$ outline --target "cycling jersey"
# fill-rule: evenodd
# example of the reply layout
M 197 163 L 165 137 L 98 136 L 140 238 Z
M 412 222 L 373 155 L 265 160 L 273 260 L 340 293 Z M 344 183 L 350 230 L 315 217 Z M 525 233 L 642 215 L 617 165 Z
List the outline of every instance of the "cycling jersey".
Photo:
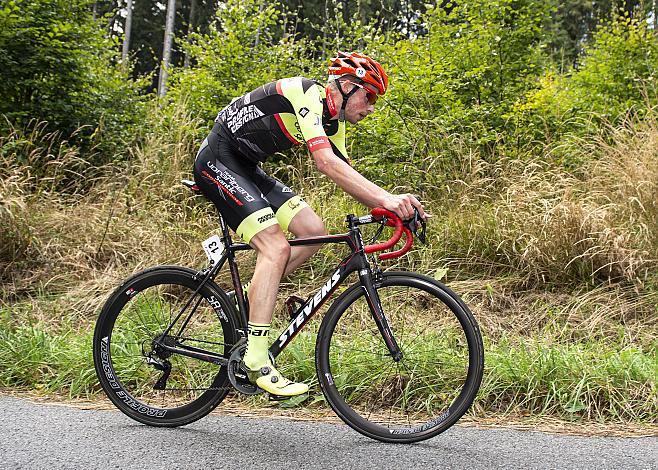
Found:
M 285 150 L 305 142 L 310 151 L 330 147 L 338 157 L 349 163 L 345 146 L 345 123 L 332 118 L 338 114 L 325 88 L 313 81 L 302 77 L 294 77 L 266 84 L 234 100 L 218 114 L 212 131 L 204 141 L 195 159 L 194 178 L 202 193 L 213 202 L 228 225 L 248 243 L 252 237 L 267 227 L 277 224 L 285 231 L 293 217 L 308 205 L 287 186 L 264 172 L 258 164 L 274 153 Z
M 214 131 L 233 142 L 240 153 L 253 162 L 263 162 L 269 156 L 305 142 L 311 152 L 323 148 L 331 148 L 338 157 L 349 163 L 345 146 L 345 122 L 330 118 L 338 114 L 333 103 L 325 88 L 312 80 L 301 77 L 293 77 L 266 84 L 234 100 L 217 115 Z

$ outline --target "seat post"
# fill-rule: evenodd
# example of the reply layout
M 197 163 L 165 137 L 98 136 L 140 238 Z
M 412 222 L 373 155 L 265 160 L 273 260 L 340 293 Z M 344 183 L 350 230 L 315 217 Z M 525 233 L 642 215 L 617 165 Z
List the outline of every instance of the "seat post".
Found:
M 221 214 L 218 209 L 218 216 L 223 236 L 224 241 L 227 247 L 231 244 L 229 229 Z

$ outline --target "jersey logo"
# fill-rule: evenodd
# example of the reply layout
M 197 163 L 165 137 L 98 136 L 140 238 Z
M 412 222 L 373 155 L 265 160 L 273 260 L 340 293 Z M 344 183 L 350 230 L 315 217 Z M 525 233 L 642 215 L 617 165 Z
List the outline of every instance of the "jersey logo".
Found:
M 307 117 L 305 116 L 309 113 L 309 109 L 305 107 L 303 107 L 299 110 L 299 114 L 303 117 Z
M 359 66 L 356 70 L 356 76 L 360 78 L 363 78 L 366 74 L 366 72 L 364 68 L 360 67 Z
M 250 104 L 236 110 L 234 107 L 229 107 L 220 112 L 221 118 L 225 119 L 227 125 L 232 133 L 234 133 L 246 123 L 253 120 L 264 116 L 264 113 L 258 109 L 255 105 Z
M 281 191 L 283 193 L 292 193 L 292 192 L 291 188 L 290 188 L 286 186 L 284 186 Z
M 263 223 L 267 221 L 275 218 L 275 214 L 273 213 L 269 213 L 257 218 L 258 223 Z

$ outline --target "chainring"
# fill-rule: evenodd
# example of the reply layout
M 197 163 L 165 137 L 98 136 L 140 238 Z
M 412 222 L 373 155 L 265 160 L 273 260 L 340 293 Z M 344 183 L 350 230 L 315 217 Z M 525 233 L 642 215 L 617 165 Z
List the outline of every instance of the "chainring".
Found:
M 248 395 L 256 395 L 264 392 L 263 390 L 250 382 L 245 369 L 241 365 L 247 346 L 246 339 L 241 339 L 234 347 L 228 360 L 227 373 L 230 382 L 234 389 L 243 394 Z M 271 363 L 274 364 L 274 360 L 271 354 L 268 352 Z

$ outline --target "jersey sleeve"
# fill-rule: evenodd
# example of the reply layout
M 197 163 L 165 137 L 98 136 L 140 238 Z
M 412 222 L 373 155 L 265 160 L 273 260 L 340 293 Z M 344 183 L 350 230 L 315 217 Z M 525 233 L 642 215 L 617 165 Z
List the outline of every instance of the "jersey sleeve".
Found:
M 293 78 L 281 81 L 281 89 L 282 93 L 289 101 L 294 108 L 295 116 L 299 125 L 299 129 L 310 152 L 324 148 L 331 148 L 330 142 L 322 126 L 322 119 L 323 105 L 321 96 L 317 84 L 310 80 L 299 77 Z

